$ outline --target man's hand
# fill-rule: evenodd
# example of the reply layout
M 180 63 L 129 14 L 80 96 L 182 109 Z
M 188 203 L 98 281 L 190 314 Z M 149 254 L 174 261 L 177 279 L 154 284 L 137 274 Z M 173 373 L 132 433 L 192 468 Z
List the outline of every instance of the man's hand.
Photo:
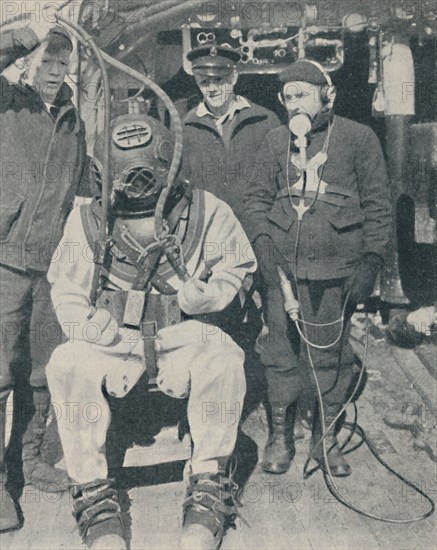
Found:
M 25 26 L 27 27 L 22 27 L 13 29 L 13 35 L 14 43 L 17 44 L 22 45 L 26 51 L 25 54 L 29 53 L 39 46 L 40 42 L 39 38 L 34 29 L 29 26 Z
M 0 72 L 4 71 L 4 75 L 7 80 L 11 82 L 19 82 L 29 69 L 29 62 L 31 55 L 40 45 L 40 40 L 34 29 L 29 26 L 21 26 L 8 29 L 2 33 L 0 68 Z
M 95 325 L 98 338 L 96 342 L 96 336 L 92 335 L 91 338 L 91 342 L 104 346 L 110 346 L 115 340 L 119 333 L 119 327 L 116 321 L 106 309 L 97 309 L 93 316 L 90 318 L 89 323 Z M 88 331 L 85 331 L 85 339 L 87 339 Z
M 345 296 L 349 295 L 349 302 L 353 304 L 357 304 L 365 302 L 372 294 L 377 276 L 384 263 L 382 258 L 378 254 L 369 252 L 369 253 L 364 254 L 354 272 L 347 280 L 344 287 L 344 294 Z
M 211 295 L 212 286 L 209 284 L 197 279 L 191 278 L 184 282 L 178 292 L 178 299 L 180 307 L 185 313 L 190 314 L 204 313 L 210 311 L 210 305 L 211 299 L 215 296 Z
M 57 306 L 56 311 L 61 326 L 64 333 L 70 341 L 81 340 L 91 343 L 103 346 L 108 346 L 114 343 L 118 337 L 119 333 L 119 327 L 117 322 L 107 310 L 101 308 L 85 307 L 81 304 L 67 302 Z

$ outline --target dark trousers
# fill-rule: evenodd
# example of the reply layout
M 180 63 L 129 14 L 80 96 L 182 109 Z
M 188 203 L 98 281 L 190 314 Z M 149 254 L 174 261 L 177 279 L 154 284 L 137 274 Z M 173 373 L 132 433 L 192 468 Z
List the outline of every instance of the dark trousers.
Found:
M 299 335 L 295 325 L 290 320 L 284 309 L 282 293 L 280 288 L 268 288 L 266 296 L 266 304 L 265 311 L 269 334 L 260 341 L 262 363 L 266 366 L 266 374 L 268 386 L 268 399 L 271 404 L 288 405 L 303 395 L 315 397 L 315 381 L 308 359 L 308 348 Z M 352 311 L 350 307 L 346 313 L 343 333 L 339 342 L 334 346 L 327 349 L 318 349 L 310 346 L 310 353 L 316 376 L 326 403 L 342 404 L 346 401 L 352 377 L 353 352 L 348 340 L 350 332 L 350 320 Z M 344 301 L 342 289 L 345 279 L 323 281 L 298 280 L 298 289 L 300 312 L 306 322 L 317 324 L 330 323 L 340 318 Z M 319 345 L 326 345 L 336 340 L 341 328 L 341 322 L 322 327 L 306 325 L 307 340 Z M 303 325 L 300 324 L 303 333 Z
M 16 384 L 28 382 L 34 387 L 47 386 L 45 368 L 53 351 L 63 340 L 62 333 L 53 308 L 50 295 L 50 286 L 46 279 L 46 274 L 42 272 L 22 272 L 0 265 L 0 343 L 1 347 L 0 360 L 0 400 L 4 400 Z

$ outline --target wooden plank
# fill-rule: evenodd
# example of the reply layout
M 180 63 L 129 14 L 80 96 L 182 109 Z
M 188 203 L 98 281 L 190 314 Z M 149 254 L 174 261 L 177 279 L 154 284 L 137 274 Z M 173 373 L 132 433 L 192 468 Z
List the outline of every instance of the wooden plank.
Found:
M 413 350 L 401 349 L 387 344 L 389 350 L 394 357 L 403 373 L 408 380 L 414 387 L 429 410 L 434 410 L 434 416 L 437 400 L 437 383 L 434 377 L 430 374 Z
M 431 342 L 426 342 L 416 347 L 414 351 L 430 374 L 432 376 L 437 379 L 437 352 L 436 347 L 434 342 L 430 341 Z
M 130 496 L 133 501 L 131 506 L 132 530 L 131 548 L 136 549 L 178 548 L 182 511 L 182 507 L 185 491 L 184 482 L 177 482 L 164 485 L 141 488 L 134 492 L 130 491 Z

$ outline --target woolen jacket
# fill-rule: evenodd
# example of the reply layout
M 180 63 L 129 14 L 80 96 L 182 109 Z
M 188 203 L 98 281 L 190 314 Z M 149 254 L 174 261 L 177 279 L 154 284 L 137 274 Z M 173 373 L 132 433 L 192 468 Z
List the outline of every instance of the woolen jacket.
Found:
M 369 127 L 335 115 L 331 120 L 332 124 L 327 151 L 327 159 L 323 166 L 318 155 L 327 143 L 328 124 L 324 125 L 311 133 L 307 151 L 309 174 L 317 184 L 321 178 L 318 196 L 315 188 L 307 194 L 304 204 L 311 207 L 303 216 L 298 236 L 298 215 L 291 203 L 298 204 L 301 192 L 294 186 L 301 176 L 290 162 L 287 170 L 287 153 L 290 142 L 290 129 L 285 125 L 273 130 L 267 135 L 258 155 L 258 177 L 253 179 L 246 191 L 243 224 L 252 242 L 261 234 L 269 235 L 279 250 L 291 270 L 301 279 L 323 280 L 347 277 L 351 274 L 363 254 L 371 252 L 385 258 L 390 238 L 392 220 L 385 162 L 378 138 Z M 296 242 L 298 251 L 297 270 L 295 260 Z M 287 171 L 290 184 L 287 188 Z
M 80 194 L 79 185 L 86 187 L 87 162 L 84 124 L 71 100 L 72 90 L 64 82 L 54 103 L 59 112 L 55 118 L 50 114 L 40 95 L 31 87 L 9 82 L 4 76 L 0 76 L 0 192 L 0 263 L 22 271 L 29 270 L 46 271 L 61 238 L 65 220 L 72 206 L 75 194 Z M 38 39 L 30 28 L 1 32 L 0 71 L 4 69 L 18 58 L 29 53 L 38 45 Z
M 184 121 L 183 175 L 191 181 L 193 187 L 208 191 L 231 206 L 239 219 L 244 208 L 243 198 L 245 183 L 252 178 L 252 173 L 256 168 L 257 154 L 263 140 L 268 132 L 279 125 L 279 121 L 274 113 L 250 101 L 250 107 L 236 112 L 231 123 L 232 127 L 228 139 L 224 139 L 217 129 L 212 116 L 197 116 L 197 107 L 189 112 Z

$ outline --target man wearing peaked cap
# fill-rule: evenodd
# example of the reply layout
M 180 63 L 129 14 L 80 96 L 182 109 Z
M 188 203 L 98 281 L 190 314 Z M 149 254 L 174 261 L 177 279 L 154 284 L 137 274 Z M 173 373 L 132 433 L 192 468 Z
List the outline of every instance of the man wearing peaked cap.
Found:
M 257 152 L 268 132 L 279 125 L 279 121 L 274 113 L 235 93 L 234 89 L 238 79 L 237 63 L 240 59 L 240 52 L 225 46 L 208 45 L 193 49 L 187 55 L 187 60 L 191 62 L 194 77 L 203 97 L 203 101 L 187 115 L 184 121 L 184 141 L 182 169 L 193 186 L 208 191 L 228 204 L 234 211 L 239 220 L 243 220 L 244 203 L 243 198 L 246 188 L 251 186 L 253 179 L 257 177 L 258 167 Z M 263 383 L 259 381 L 262 368 L 254 351 L 256 338 L 261 326 L 260 313 L 250 298 L 246 295 L 242 310 L 240 296 L 227 307 L 226 314 L 230 327 L 230 334 L 242 348 L 245 353 L 245 365 L 247 374 L 248 392 L 259 393 Z
M 283 85 L 279 97 L 288 114 L 289 123 L 270 131 L 259 152 L 259 161 L 266 169 L 249 189 L 246 198 L 245 224 L 268 288 L 263 308 L 270 336 L 259 340 L 260 357 L 265 367 L 268 388 L 269 438 L 260 467 L 267 472 L 279 474 L 287 471 L 294 456 L 293 427 L 297 402 L 305 393 L 313 403 L 316 395 L 314 376 L 316 376 L 322 393 L 325 427 L 329 428 L 325 438 L 330 472 L 337 477 L 350 475 L 350 469 L 337 443 L 335 426 L 349 395 L 354 355 L 348 340 L 351 316 L 357 303 L 362 303 L 369 297 L 387 252 L 391 225 L 391 212 L 384 159 L 378 139 L 370 128 L 334 114 L 335 88 L 328 73 L 315 61 L 303 58 L 286 68 L 279 77 Z M 299 306 L 299 326 L 309 344 L 301 339 L 297 326 L 287 317 L 277 266 L 281 267 L 292 284 Z M 321 441 L 321 419 L 316 408 L 310 454 L 325 469 Z
M 245 185 L 249 185 L 252 178 L 256 159 L 256 152 L 268 131 L 280 124 L 274 113 L 236 94 L 234 89 L 238 79 L 237 64 L 241 57 L 240 52 L 228 46 L 211 44 L 192 49 L 187 55 L 187 60 L 191 62 L 194 77 L 203 97 L 203 101 L 187 115 L 184 121 L 184 139 L 183 170 L 193 186 L 209 191 L 230 205 L 239 218 L 244 206 L 242 200 L 242 191 Z
M 235 93 L 235 88 L 238 78 L 237 64 L 240 59 L 240 52 L 226 46 L 209 45 L 193 49 L 187 54 L 187 58 L 192 64 L 193 75 L 204 99 L 195 108 L 188 113 L 183 123 L 184 139 L 182 166 L 181 170 L 194 187 L 208 191 L 229 205 L 241 223 L 243 219 L 244 203 L 244 189 L 251 186 L 253 179 L 257 178 L 258 166 L 257 152 L 268 132 L 279 125 L 279 120 L 273 112 Z M 249 391 L 259 392 L 261 385 L 256 377 L 263 372 L 254 351 L 255 341 L 261 326 L 260 313 L 249 293 L 241 293 L 226 309 L 225 316 L 230 334 L 245 351 L 248 376 Z M 251 291 L 257 286 L 258 279 L 256 275 Z M 246 288 L 252 281 L 246 281 Z

